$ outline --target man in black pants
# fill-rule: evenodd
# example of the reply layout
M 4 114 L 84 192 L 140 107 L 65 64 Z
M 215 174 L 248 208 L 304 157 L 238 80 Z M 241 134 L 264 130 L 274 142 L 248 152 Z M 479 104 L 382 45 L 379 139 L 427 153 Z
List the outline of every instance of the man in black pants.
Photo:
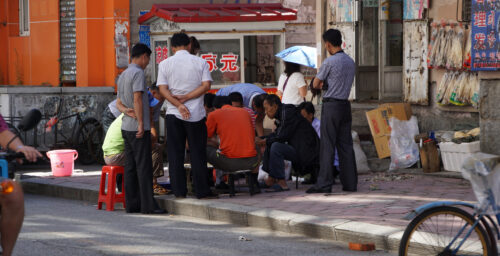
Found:
M 186 197 L 187 192 L 186 179 L 186 173 L 183 166 L 186 137 L 189 146 L 194 189 L 198 198 L 214 197 L 208 185 L 208 175 L 206 155 L 207 136 L 206 115 L 203 102 L 205 93 L 210 89 L 212 79 L 210 74 L 208 62 L 189 53 L 190 38 L 184 33 L 175 33 L 170 41 L 174 55 L 159 63 L 157 84 L 161 93 L 167 100 L 166 126 L 167 132 L 167 142 L 170 178 L 173 192 L 176 197 Z
M 159 207 L 153 196 L 152 181 L 153 179 L 152 174 L 151 135 L 151 128 L 149 102 L 147 91 L 148 91 L 145 80 L 144 71 L 148 64 L 150 59 L 151 50 L 145 44 L 137 44 L 132 49 L 132 62 L 125 71 L 122 72 L 118 80 L 118 97 L 124 106 L 134 110 L 135 114 L 135 118 L 124 115 L 122 122 L 122 134 L 125 144 L 125 156 L 126 160 L 124 169 L 126 209 L 126 213 L 134 213 L 139 212 L 148 214 L 161 214 L 167 212 Z
M 357 191 L 357 171 L 351 133 L 352 118 L 350 102 L 348 100 L 355 74 L 355 63 L 348 55 L 343 52 L 341 47 L 342 41 L 340 30 L 330 29 L 322 35 L 327 51 L 332 55 L 324 61 L 320 69 L 313 82 L 313 87 L 317 89 L 322 88 L 324 80 L 329 85 L 323 97 L 323 101 L 320 126 L 321 134 L 320 167 L 320 171 L 315 185 L 305 192 L 310 193 L 330 193 L 334 182 L 334 168 L 332 164 L 334 157 L 336 148 L 338 152 L 340 165 L 340 173 L 339 177 L 344 191 Z

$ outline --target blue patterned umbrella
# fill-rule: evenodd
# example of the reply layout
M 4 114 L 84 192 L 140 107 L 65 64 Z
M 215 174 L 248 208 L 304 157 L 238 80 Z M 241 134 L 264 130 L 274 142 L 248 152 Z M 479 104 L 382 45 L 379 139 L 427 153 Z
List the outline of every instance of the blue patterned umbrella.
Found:
M 297 63 L 298 64 L 313 68 L 317 68 L 317 57 L 316 48 L 312 47 L 304 46 L 293 46 L 282 51 L 275 55 L 276 56 L 287 62 Z

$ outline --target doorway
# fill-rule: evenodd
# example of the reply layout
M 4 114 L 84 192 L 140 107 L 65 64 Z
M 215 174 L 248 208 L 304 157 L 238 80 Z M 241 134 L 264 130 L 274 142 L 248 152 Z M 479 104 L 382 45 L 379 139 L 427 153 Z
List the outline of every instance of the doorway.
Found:
M 356 25 L 355 32 L 356 36 L 356 62 L 358 67 L 357 71 L 355 88 L 357 101 L 397 101 L 401 100 L 402 92 L 403 32 L 403 2 L 400 0 L 388 0 L 386 1 L 359 1 L 359 19 Z M 388 13 L 384 13 L 382 5 L 386 8 L 388 7 Z M 379 4 L 381 2 L 386 4 Z

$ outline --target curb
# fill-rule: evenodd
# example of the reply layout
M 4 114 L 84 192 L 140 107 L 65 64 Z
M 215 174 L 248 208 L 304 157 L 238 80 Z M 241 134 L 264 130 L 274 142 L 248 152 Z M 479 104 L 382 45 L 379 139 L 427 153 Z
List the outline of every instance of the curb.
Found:
M 211 200 L 201 200 L 189 198 L 177 199 L 167 196 L 155 197 L 161 207 L 165 208 L 171 214 L 181 215 L 216 221 L 220 221 L 237 225 L 261 228 L 315 238 L 350 243 L 374 243 L 377 250 L 397 251 L 404 230 L 398 228 L 348 220 L 349 219 L 328 219 L 321 217 L 288 212 L 219 202 Z M 64 182 L 57 184 L 46 184 L 40 179 L 31 179 L 19 180 L 26 193 L 84 201 L 97 204 L 98 191 L 85 184 L 68 184 Z

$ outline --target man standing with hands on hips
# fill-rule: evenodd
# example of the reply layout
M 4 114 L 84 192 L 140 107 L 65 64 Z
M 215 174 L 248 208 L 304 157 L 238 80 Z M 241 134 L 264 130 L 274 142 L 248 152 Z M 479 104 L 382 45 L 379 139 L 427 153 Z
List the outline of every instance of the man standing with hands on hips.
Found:
M 157 85 L 167 101 L 166 123 L 167 137 L 167 145 L 171 183 L 174 194 L 177 198 L 184 198 L 187 194 L 186 173 L 184 169 L 184 158 L 186 138 L 189 146 L 194 188 L 197 198 L 214 197 L 208 185 L 208 175 L 206 153 L 207 138 L 206 115 L 204 107 L 204 95 L 210 88 L 212 82 L 208 63 L 202 58 L 189 54 L 190 38 L 183 32 L 172 35 L 171 45 L 174 55 L 159 63 Z
M 340 31 L 335 29 L 330 29 L 322 35 L 327 50 L 331 56 L 324 61 L 317 74 L 313 82 L 313 87 L 317 89 L 322 88 L 325 81 L 328 85 L 328 88 L 324 94 L 321 117 L 320 164 L 320 169 L 316 184 L 305 192 L 308 193 L 330 193 L 334 182 L 333 169 L 333 161 L 335 154 L 335 147 L 338 151 L 340 166 L 340 172 L 339 177 L 344 191 L 357 191 L 357 183 L 358 178 L 351 131 L 352 121 L 351 107 L 348 99 L 354 79 L 356 68 L 354 61 L 348 55 L 344 53 L 341 47 L 342 41 L 342 37 Z

